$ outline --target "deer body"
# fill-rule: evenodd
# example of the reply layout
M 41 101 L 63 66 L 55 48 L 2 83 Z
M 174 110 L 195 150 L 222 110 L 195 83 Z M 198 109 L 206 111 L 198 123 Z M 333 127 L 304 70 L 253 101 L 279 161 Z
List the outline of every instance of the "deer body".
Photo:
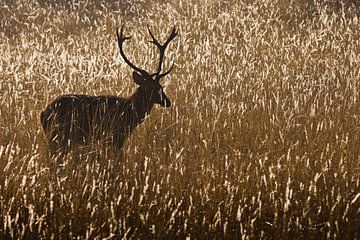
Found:
M 159 44 L 150 31 L 149 31 L 154 43 L 160 48 L 160 62 L 157 72 L 151 74 L 137 67 L 128 60 L 122 49 L 122 43 L 130 37 L 123 37 L 123 27 L 120 36 L 117 32 L 120 51 L 121 55 L 129 66 L 134 69 L 133 76 L 133 80 L 138 86 L 135 92 L 128 98 L 113 96 L 66 95 L 60 96 L 47 106 L 40 116 L 41 123 L 48 140 L 50 149 L 51 156 L 64 155 L 68 152 L 71 146 L 78 145 L 85 145 L 93 143 L 99 143 L 113 146 L 116 149 L 121 149 L 126 139 L 138 125 L 142 123 L 156 103 L 164 107 L 170 107 L 171 103 L 165 94 L 159 80 L 170 72 L 172 68 L 168 71 L 164 73 L 160 74 L 165 49 L 167 45 L 176 35 L 175 27 L 167 42 L 163 45 Z
M 139 87 L 134 94 L 128 98 L 123 98 L 112 96 L 67 95 L 60 96 L 49 105 L 41 114 L 41 122 L 45 131 L 50 133 L 49 139 L 51 139 L 50 148 L 52 154 L 56 154 L 57 151 L 66 152 L 69 144 L 67 142 L 70 138 L 73 143 L 82 145 L 97 141 L 101 141 L 105 143 L 110 144 L 117 149 L 121 149 L 126 138 L 131 134 L 135 127 L 142 123 L 145 118 L 151 111 L 153 104 L 147 100 Z

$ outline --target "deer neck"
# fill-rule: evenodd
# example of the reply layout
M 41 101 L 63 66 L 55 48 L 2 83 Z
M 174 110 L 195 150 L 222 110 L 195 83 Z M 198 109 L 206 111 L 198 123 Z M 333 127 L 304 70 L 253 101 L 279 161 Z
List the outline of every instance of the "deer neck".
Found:
M 138 87 L 134 93 L 130 98 L 131 103 L 131 107 L 137 118 L 139 122 L 142 122 L 147 115 L 149 115 L 152 108 L 154 104 L 151 100 L 151 95 L 144 89 L 140 87 Z

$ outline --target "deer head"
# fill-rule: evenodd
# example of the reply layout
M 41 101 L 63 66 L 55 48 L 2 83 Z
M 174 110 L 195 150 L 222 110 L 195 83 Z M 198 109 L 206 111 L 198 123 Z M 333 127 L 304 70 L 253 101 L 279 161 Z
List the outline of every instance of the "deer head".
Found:
M 160 79 L 164 77 L 172 71 L 174 64 L 167 71 L 162 73 L 162 66 L 164 58 L 165 51 L 169 43 L 176 37 L 177 33 L 174 25 L 173 29 L 167 40 L 162 44 L 156 39 L 148 27 L 148 31 L 152 39 L 150 42 L 156 45 L 159 50 L 159 61 L 157 69 L 155 73 L 150 73 L 145 70 L 138 67 L 133 64 L 126 56 L 123 49 L 123 43 L 132 37 L 127 37 L 123 35 L 124 24 L 121 28 L 119 35 L 119 29 L 117 29 L 117 38 L 121 56 L 124 60 L 133 70 L 133 79 L 136 84 L 142 89 L 147 96 L 147 100 L 153 103 L 158 104 L 164 107 L 171 107 L 171 101 L 167 97 L 164 92 L 163 88 L 160 83 Z

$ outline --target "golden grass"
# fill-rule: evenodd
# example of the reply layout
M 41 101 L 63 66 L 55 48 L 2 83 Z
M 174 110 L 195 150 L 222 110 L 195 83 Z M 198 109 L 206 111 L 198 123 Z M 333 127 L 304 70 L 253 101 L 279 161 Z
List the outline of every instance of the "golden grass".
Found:
M 49 5 L 52 1 L 21 0 L 14 4 L 1 4 L 0 24 L 0 239 L 32 238 L 79 239 L 169 239 L 173 238 L 208 239 L 349 239 L 360 238 L 360 161 L 359 157 L 360 135 L 360 23 L 356 13 L 357 6 L 346 0 L 343 5 L 320 1 L 218 1 L 135 1 L 124 3 L 84 6 L 70 1 L 70 5 Z M 133 36 L 125 47 L 132 60 L 150 70 L 156 66 L 157 52 L 150 44 L 146 26 L 150 26 L 155 34 L 164 39 L 175 24 L 180 34 L 169 47 L 166 57 L 167 66 L 175 62 L 175 70 L 166 79 L 166 94 L 174 103 L 170 109 L 156 108 L 125 144 L 123 156 L 104 157 L 96 150 L 67 158 L 64 164 L 51 171 L 45 138 L 39 123 L 39 114 L 57 95 L 68 93 L 128 95 L 135 89 L 129 69 L 119 56 L 114 29 L 126 22 L 125 34 Z

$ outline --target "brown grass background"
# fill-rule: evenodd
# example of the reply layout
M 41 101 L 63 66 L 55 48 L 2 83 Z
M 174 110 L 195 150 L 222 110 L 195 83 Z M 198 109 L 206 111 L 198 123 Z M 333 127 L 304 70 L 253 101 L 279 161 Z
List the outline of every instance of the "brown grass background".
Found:
M 163 1 L 151 0 L 101 1 L 1 0 L 0 8 L 0 239 L 7 239 L 226 239 L 360 239 L 360 166 L 359 161 L 360 127 L 360 25 L 358 1 L 307 1 L 262 0 L 248 1 L 215 0 Z M 57 95 L 69 93 L 97 95 L 104 94 L 126 96 L 134 91 L 130 68 L 120 58 L 116 41 L 115 29 L 125 23 L 125 33 L 133 37 L 125 46 L 125 50 L 133 61 L 149 70 L 156 68 L 157 51 L 148 41 L 147 25 L 161 39 L 165 39 L 174 24 L 179 29 L 179 35 L 170 45 L 166 54 L 166 67 L 175 61 L 175 69 L 164 81 L 167 96 L 174 102 L 170 109 L 156 108 L 125 144 L 123 157 L 113 156 L 104 157 L 96 148 L 71 156 L 53 172 L 48 169 L 50 165 L 45 138 L 39 123 L 39 114 Z

